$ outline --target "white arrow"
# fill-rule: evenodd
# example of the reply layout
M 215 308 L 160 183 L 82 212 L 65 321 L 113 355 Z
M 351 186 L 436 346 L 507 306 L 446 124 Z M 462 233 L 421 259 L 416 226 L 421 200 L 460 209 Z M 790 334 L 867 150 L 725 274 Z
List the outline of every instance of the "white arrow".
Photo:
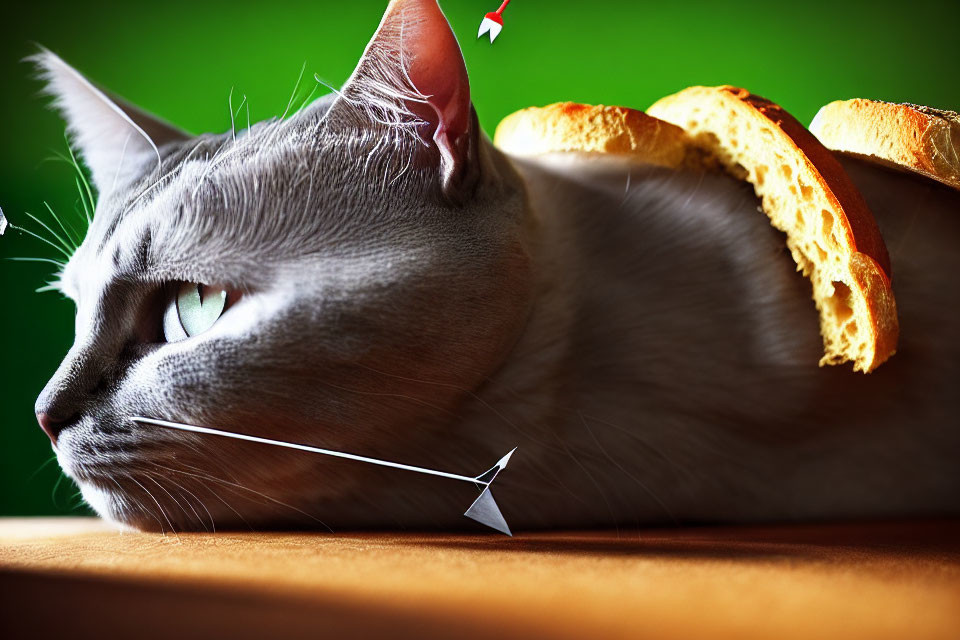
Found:
M 185 431 L 226 437 L 310 452 L 398 469 L 469 482 L 478 487 L 483 487 L 481 493 L 463 515 L 509 536 L 512 534 L 490 491 L 490 486 L 499 474 L 507 465 L 516 447 L 501 458 L 492 468 L 477 476 L 467 476 L 337 451 L 204 427 L 150 418 L 136 416 L 129 419 L 135 422 L 148 424 Z

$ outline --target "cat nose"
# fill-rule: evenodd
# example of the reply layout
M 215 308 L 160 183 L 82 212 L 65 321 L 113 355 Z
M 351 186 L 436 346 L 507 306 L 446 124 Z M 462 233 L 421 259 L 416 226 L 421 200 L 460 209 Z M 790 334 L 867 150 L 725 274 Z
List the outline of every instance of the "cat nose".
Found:
M 54 446 L 56 446 L 58 437 L 60 433 L 69 421 L 56 418 L 45 412 L 41 412 L 36 414 L 37 419 L 40 427 L 49 438 Z
M 60 433 L 80 419 L 84 407 L 90 403 L 92 395 L 103 380 L 103 369 L 92 347 L 74 345 L 52 377 L 47 383 L 37 399 L 34 408 L 39 425 L 56 447 Z

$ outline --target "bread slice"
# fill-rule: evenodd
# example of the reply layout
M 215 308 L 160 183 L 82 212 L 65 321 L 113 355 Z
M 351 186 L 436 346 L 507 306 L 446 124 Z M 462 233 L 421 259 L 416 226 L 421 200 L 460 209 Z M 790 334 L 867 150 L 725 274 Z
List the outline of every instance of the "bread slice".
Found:
M 811 124 L 810 130 L 825 145 L 833 150 L 863 157 L 886 165 L 917 172 L 960 190 L 960 114 L 918 105 L 893 103 L 863 99 L 834 101 L 822 107 Z
M 820 366 L 852 361 L 855 370 L 871 372 L 895 352 L 899 330 L 895 300 L 891 287 L 889 257 L 877 225 L 862 197 L 831 152 L 787 112 L 774 103 L 734 86 L 692 87 L 658 101 L 648 111 L 651 115 L 685 128 L 695 141 L 711 151 L 730 172 L 752 183 L 772 224 L 787 234 L 787 244 L 800 270 L 811 279 L 825 350 Z
M 532 107 L 513 113 L 502 120 L 495 131 L 494 143 L 501 150 L 512 155 L 527 156 L 556 152 L 578 151 L 629 155 L 639 161 L 663 167 L 676 168 L 684 165 L 687 155 L 694 146 L 683 129 L 636 110 L 623 107 L 598 105 L 594 106 L 570 102 L 561 102 L 542 107 Z

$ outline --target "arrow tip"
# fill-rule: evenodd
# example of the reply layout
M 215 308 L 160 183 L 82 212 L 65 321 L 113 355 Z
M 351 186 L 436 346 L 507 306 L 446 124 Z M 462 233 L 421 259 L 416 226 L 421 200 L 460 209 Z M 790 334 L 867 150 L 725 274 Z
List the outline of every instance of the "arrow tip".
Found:
M 515 447 L 505 455 L 499 460 L 495 466 L 499 467 L 501 469 L 506 468 L 507 465 L 510 459 L 513 454 L 517 449 L 517 447 Z
M 485 472 L 475 477 L 474 481 L 480 484 L 488 486 L 492 483 L 497 476 L 507 465 L 513 454 L 518 449 L 515 447 L 501 458 L 498 462 Z

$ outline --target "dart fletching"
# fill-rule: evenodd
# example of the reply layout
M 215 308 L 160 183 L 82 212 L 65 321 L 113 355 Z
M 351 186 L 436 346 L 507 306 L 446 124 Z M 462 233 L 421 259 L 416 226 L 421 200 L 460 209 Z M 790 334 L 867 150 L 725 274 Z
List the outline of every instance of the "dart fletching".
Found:
M 497 12 L 490 12 L 482 19 L 477 38 L 481 38 L 484 34 L 489 34 L 490 43 L 493 43 L 500 33 L 502 29 L 503 25 L 502 17 Z
M 507 535 L 512 536 L 511 532 L 491 493 L 489 488 L 485 488 L 463 515 Z

